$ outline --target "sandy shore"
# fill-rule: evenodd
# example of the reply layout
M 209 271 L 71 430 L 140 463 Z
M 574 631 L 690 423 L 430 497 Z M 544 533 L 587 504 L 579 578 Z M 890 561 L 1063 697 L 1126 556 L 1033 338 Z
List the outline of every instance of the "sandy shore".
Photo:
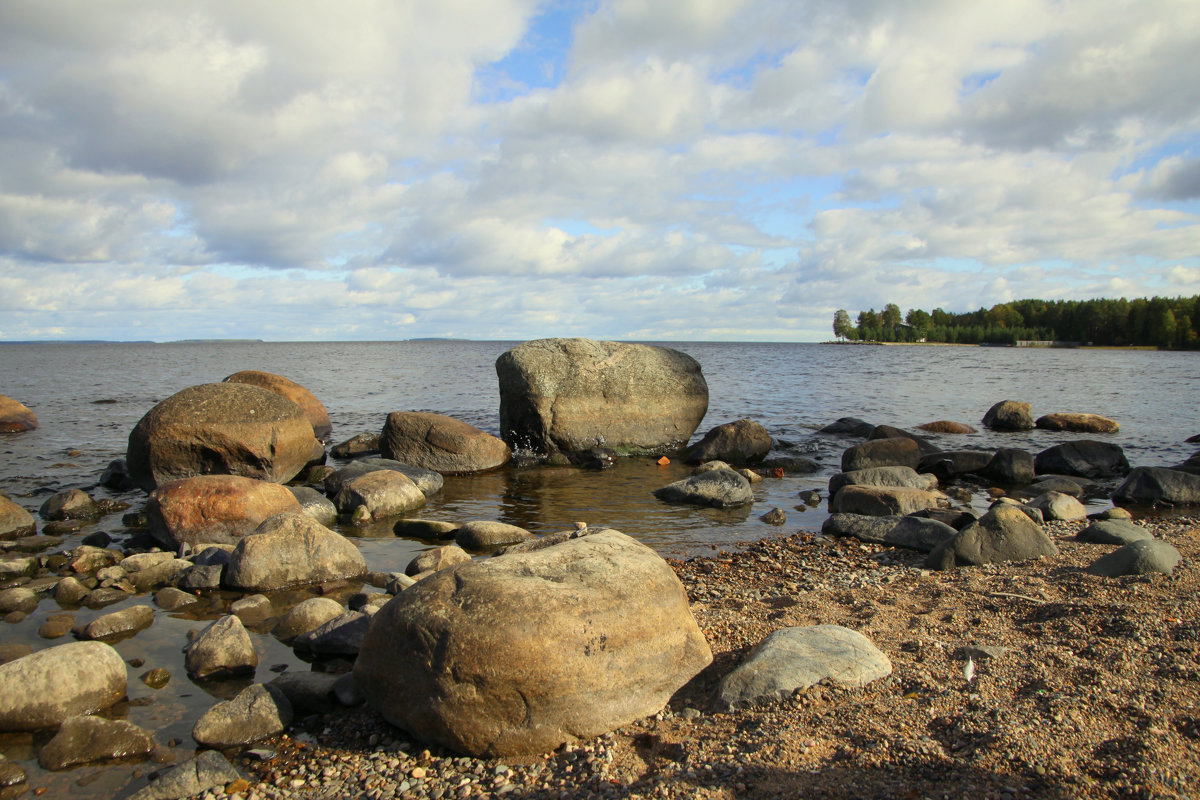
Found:
M 366 709 L 307 717 L 288 735 L 236 760 L 253 781 L 228 788 L 245 798 L 690 797 L 713 798 L 856 797 L 1089 798 L 1197 796 L 1200 787 L 1200 519 L 1181 518 L 1142 523 L 1178 548 L 1185 559 L 1172 575 L 1102 579 L 1082 571 L 1104 548 L 1073 541 L 1081 523 L 1052 523 L 1046 528 L 1062 550 L 1055 558 L 940 573 L 923 570 L 921 554 L 804 533 L 764 540 L 737 552 L 673 563 L 714 652 L 715 663 L 679 692 L 662 713 L 597 739 L 542 756 L 500 762 L 461 758 L 416 741 Z M 894 674 L 859 690 L 820 685 L 783 702 L 732 713 L 715 713 L 709 703 L 716 683 L 766 634 L 783 626 L 841 624 L 869 636 L 893 661 Z M 963 673 L 968 655 L 976 668 L 970 682 Z

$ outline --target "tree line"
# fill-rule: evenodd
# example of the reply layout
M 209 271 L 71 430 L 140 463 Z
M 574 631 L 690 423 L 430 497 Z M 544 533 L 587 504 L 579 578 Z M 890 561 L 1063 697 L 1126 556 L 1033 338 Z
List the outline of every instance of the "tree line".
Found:
M 860 312 L 854 321 L 845 309 L 837 309 L 833 321 L 833 331 L 839 340 L 883 342 L 925 342 L 975 344 L 1012 344 L 1024 340 L 1070 342 L 1103 346 L 1153 346 L 1162 349 L 1200 349 L 1200 296 L 1170 298 L 1106 299 L 1074 301 L 1020 300 L 970 312 L 952 313 L 936 308 L 929 312 L 913 308 L 902 316 L 898 305 L 888 303 L 880 313 L 872 309 Z

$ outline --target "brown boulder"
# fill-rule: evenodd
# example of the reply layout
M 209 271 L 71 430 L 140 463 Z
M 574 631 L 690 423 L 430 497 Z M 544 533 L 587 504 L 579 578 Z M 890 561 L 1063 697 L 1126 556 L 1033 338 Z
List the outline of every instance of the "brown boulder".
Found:
M 843 452 L 841 464 L 842 473 L 879 467 L 904 466 L 916 469 L 920 464 L 922 453 L 918 442 L 910 438 L 882 438 L 868 441 L 848 448 Z
M 698 363 L 688 355 L 665 347 L 576 339 L 541 339 L 523 343 L 501 355 L 496 363 L 500 394 L 500 430 L 511 447 L 544 455 L 574 452 L 600 446 L 610 448 L 621 454 L 673 451 L 685 446 L 708 409 L 708 388 Z
M 3 495 L 0 495 L 0 540 L 14 539 L 29 535 L 33 535 L 36 531 L 36 519 L 24 508 Z
M 172 481 L 151 492 L 146 509 L 148 528 L 154 537 L 174 550 L 184 543 L 194 546 L 203 542 L 234 544 L 242 537 L 252 532 L 268 517 L 284 511 L 301 511 L 301 505 L 286 486 L 238 476 L 222 475 L 208 475 Z
M 302 410 L 312 427 L 314 436 L 320 440 L 332 434 L 332 427 L 327 410 L 311 391 L 289 379 L 275 374 L 254 370 L 245 370 L 233 374 L 225 378 L 225 382 L 241 383 L 261 387 L 296 403 Z
M 538 550 L 475 561 L 433 573 L 396 596 L 375 615 L 354 665 L 355 684 L 369 703 L 390 722 L 461 753 L 484 757 L 547 752 L 566 742 L 589 739 L 660 710 L 673 693 L 712 661 L 711 651 L 689 610 L 686 593 L 669 565 L 649 548 L 616 531 L 604 530 Z
M 380 449 L 385 458 L 445 474 L 462 474 L 490 470 L 508 463 L 511 453 L 504 441 L 464 422 L 444 415 L 424 412 L 393 412 L 388 415 L 380 437 Z
M 862 485 L 846 485 L 837 492 L 830 504 L 831 513 L 877 516 L 905 515 L 925 509 L 949 506 L 948 498 L 940 492 L 906 487 Z
M 1038 418 L 1034 424 L 1039 429 L 1088 433 L 1119 433 L 1119 424 L 1113 420 L 1098 415 L 1086 413 L 1052 413 Z
M 267 389 L 242 383 L 218 383 L 189 387 L 159 403 L 140 420 L 129 436 L 127 464 L 131 479 L 147 492 L 166 482 L 200 475 L 229 474 L 275 482 L 289 481 L 311 460 L 315 443 L 312 427 L 299 405 Z
M 978 433 L 977 429 L 972 426 L 962 423 L 945 420 L 939 420 L 933 422 L 917 425 L 918 429 L 934 433 L 951 434 L 969 434 Z
M 7 396 L 0 395 L 0 433 L 22 432 L 38 428 L 39 424 L 35 414 L 27 407 L 21 403 Z
M 1034 425 L 1031 410 L 1031 405 L 1027 402 L 1007 400 L 995 404 L 986 413 L 982 421 L 984 426 L 999 431 L 1023 431 L 1033 429 Z
M 359 577 L 368 571 L 362 553 L 352 541 L 325 527 L 301 511 L 281 513 L 268 518 L 249 535 L 242 538 L 232 552 L 222 580 L 227 586 L 244 591 L 269 591 L 298 585 Z
M 772 437 L 762 425 L 749 419 L 742 419 L 734 422 L 719 425 L 708 432 L 701 441 L 688 448 L 685 457 L 686 463 L 693 464 L 716 460 L 724 461 L 733 464 L 755 464 L 761 462 L 772 448 Z

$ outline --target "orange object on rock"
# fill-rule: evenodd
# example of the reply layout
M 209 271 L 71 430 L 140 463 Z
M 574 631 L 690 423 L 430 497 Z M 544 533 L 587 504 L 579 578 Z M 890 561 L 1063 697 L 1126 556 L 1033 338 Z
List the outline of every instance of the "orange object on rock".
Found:
M 656 463 L 661 466 L 665 466 L 671 463 L 669 458 L 663 455 Z
M 785 469 L 778 467 L 772 470 L 773 477 L 778 478 L 783 478 L 785 474 Z

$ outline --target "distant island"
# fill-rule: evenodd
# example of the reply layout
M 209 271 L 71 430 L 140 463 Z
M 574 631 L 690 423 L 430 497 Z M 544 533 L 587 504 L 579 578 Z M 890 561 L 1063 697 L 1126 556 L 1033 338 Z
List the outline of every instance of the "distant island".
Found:
M 902 316 L 898 306 L 889 302 L 880 313 L 872 309 L 858 313 L 856 325 L 846 310 L 838 309 L 834 314 L 833 331 L 839 340 L 853 342 L 929 343 L 999 345 L 1038 344 L 1113 347 L 1155 347 L 1161 349 L 1200 350 L 1200 296 L 1170 298 L 1106 299 L 1075 301 L 1018 300 L 971 312 L 952 313 L 936 308 L 929 312 L 913 308 Z

